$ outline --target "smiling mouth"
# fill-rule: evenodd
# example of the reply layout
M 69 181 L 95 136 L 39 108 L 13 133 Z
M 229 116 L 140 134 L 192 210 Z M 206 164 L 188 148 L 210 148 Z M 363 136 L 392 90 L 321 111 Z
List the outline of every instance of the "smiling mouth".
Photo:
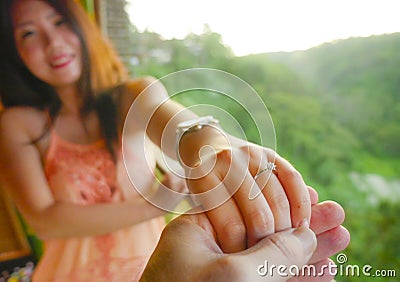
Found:
M 71 55 L 61 55 L 63 56 L 59 56 L 53 59 L 50 65 L 51 65 L 51 67 L 56 69 L 64 67 L 73 61 L 74 57 Z

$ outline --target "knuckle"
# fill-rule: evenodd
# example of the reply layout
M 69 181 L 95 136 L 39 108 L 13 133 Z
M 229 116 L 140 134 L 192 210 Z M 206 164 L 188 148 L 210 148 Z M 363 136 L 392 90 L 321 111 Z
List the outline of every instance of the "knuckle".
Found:
M 275 156 L 273 155 L 277 154 L 275 150 L 272 149 L 267 147 L 268 148 L 264 148 L 265 153 L 268 155 Z
M 290 205 L 286 195 L 285 193 L 277 193 L 271 197 L 268 201 L 271 208 L 272 209 L 273 209 L 281 211 L 281 210 L 285 210 L 285 211 L 290 209 Z
M 289 169 L 285 171 L 283 176 L 292 180 L 293 181 L 301 181 L 302 183 L 303 179 L 302 176 L 296 169 L 292 168 L 290 169 Z
M 216 157 L 216 165 L 217 171 L 219 171 L 224 175 L 228 172 L 231 167 L 232 163 L 232 154 L 230 150 L 223 150 L 217 154 Z
M 226 149 L 223 150 L 217 153 L 217 160 L 224 161 L 231 161 L 231 151 Z
M 246 215 L 250 222 L 252 227 L 255 227 L 255 229 L 260 231 L 266 232 L 267 230 L 269 231 L 274 228 L 274 219 L 271 213 L 266 209 L 261 210 L 257 209 L 251 209 Z
M 259 210 L 250 212 L 247 216 L 248 217 L 246 222 L 248 230 L 247 231 L 247 236 L 248 244 L 252 244 L 252 242 L 256 242 L 268 235 L 275 233 L 275 221 L 273 216 L 269 209 L 262 211 Z
M 247 153 L 249 153 L 252 148 L 252 147 L 247 144 L 242 146 L 239 148 L 239 149 L 244 152 Z
M 241 220 L 231 218 L 226 220 L 221 230 L 220 231 L 220 236 L 217 236 L 227 241 L 231 242 L 235 242 L 240 241 L 245 239 L 246 235 L 246 228 L 244 224 Z

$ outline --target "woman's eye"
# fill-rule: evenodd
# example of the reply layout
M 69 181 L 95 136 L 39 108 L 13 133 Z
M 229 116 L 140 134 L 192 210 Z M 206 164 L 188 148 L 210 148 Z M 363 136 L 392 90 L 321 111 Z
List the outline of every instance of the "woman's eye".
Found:
M 32 31 L 25 31 L 27 32 L 23 32 L 22 35 L 22 39 L 25 39 L 33 35 L 35 33 Z
M 64 19 L 59 19 L 55 21 L 55 25 L 58 26 L 64 25 L 66 22 Z

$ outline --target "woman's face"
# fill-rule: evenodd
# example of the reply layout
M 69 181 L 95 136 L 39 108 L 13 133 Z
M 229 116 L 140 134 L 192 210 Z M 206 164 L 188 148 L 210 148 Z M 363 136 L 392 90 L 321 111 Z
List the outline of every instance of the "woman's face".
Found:
M 44 1 L 38 0 L 17 0 L 13 6 L 12 12 L 12 16 L 14 31 L 14 36 L 18 52 L 23 62 L 30 71 L 38 78 L 56 88 L 70 87 L 76 85 L 82 73 L 81 46 L 78 36 L 73 32 L 68 23 L 65 22 L 62 16 L 55 11 L 51 6 Z

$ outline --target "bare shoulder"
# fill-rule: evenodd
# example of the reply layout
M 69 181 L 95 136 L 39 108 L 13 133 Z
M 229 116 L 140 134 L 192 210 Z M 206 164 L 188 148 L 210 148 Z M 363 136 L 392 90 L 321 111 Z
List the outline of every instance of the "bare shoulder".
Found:
M 31 107 L 14 107 L 3 110 L 0 114 L 0 139 L 11 141 L 30 142 L 36 138 L 40 135 L 47 122 L 46 115 L 43 111 L 38 110 Z
M 122 96 L 120 100 L 121 101 L 121 105 L 123 109 L 123 112 L 126 112 L 127 110 L 137 97 L 157 79 L 150 77 L 142 77 L 144 78 L 139 78 L 131 79 L 124 83 L 123 87 Z
M 161 105 L 160 103 L 165 100 L 168 95 L 166 90 L 159 80 L 153 77 L 149 76 L 132 79 L 126 82 L 123 86 L 122 96 L 119 100 L 119 108 L 121 115 L 122 120 L 124 120 L 131 106 L 134 102 L 138 102 L 135 104 L 143 109 L 149 107 L 150 105 L 157 104 Z
M 155 77 L 147 76 L 143 76 L 145 77 L 140 77 L 131 79 L 125 83 L 125 89 L 135 95 L 135 94 L 138 95 L 151 85 L 157 82 L 157 80 Z
M 146 77 L 141 77 L 129 80 L 125 83 L 124 92 L 128 99 L 134 100 L 142 93 L 147 94 L 143 96 L 150 96 L 154 99 L 154 96 L 161 97 L 166 97 L 167 93 L 166 89 L 160 81 L 156 78 L 149 76 L 144 76 Z

